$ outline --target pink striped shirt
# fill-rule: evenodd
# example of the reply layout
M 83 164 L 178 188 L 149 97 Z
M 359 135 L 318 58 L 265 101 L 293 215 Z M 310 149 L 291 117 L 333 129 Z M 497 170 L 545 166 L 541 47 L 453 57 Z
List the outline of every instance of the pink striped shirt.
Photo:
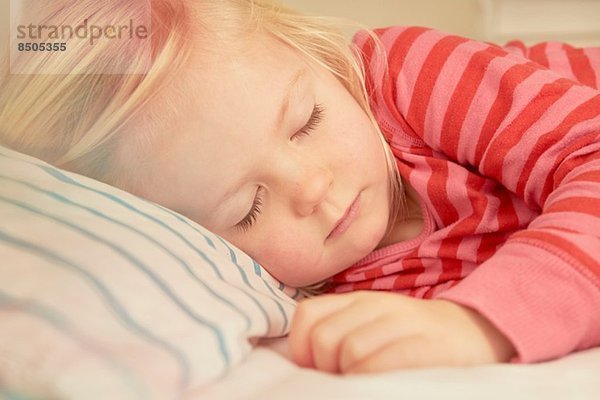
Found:
M 363 31 L 354 37 L 367 68 L 367 87 L 370 93 L 373 111 L 395 155 L 400 173 L 418 192 L 425 222 L 423 232 L 416 238 L 379 249 L 332 279 L 335 293 L 361 289 L 390 290 L 417 297 L 447 299 L 475 309 L 491 321 L 511 340 L 519 353 L 513 362 L 533 362 L 559 357 L 576 350 L 600 345 L 600 90 L 600 48 L 578 49 L 559 43 L 544 43 L 528 48 L 516 40 L 503 48 L 419 27 L 392 27 L 375 31 L 386 48 L 385 54 L 376 54 L 372 41 Z M 387 57 L 387 67 L 380 57 Z

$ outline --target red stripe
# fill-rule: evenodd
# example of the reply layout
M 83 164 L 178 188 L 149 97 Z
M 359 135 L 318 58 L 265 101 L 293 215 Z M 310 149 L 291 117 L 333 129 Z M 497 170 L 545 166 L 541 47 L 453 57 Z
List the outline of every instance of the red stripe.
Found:
M 426 299 L 430 299 L 432 298 L 435 291 L 435 286 L 433 286 L 426 290 L 425 293 L 422 294 L 421 298 Z
M 543 242 L 546 248 L 548 244 L 558 249 L 560 249 L 569 256 L 577 260 L 589 271 L 597 277 L 600 278 L 600 265 L 597 260 L 589 256 L 587 252 L 583 250 L 570 241 L 556 235 L 538 230 L 525 230 L 516 233 L 511 239 L 532 240 Z
M 455 258 L 441 258 L 442 266 L 442 272 L 438 279 L 438 283 L 442 283 L 451 280 L 461 279 L 462 275 L 463 265 L 462 260 Z M 450 252 L 454 251 L 455 253 L 458 248 L 458 245 L 463 241 L 458 238 L 453 238 L 455 239 L 454 243 L 449 244 L 452 248 Z
M 396 103 L 399 97 L 396 91 L 396 83 L 403 67 L 408 52 L 418 38 L 426 32 L 432 29 L 420 27 L 412 27 L 405 30 L 395 38 L 393 46 L 390 48 L 388 58 L 388 70 L 390 75 L 389 79 L 384 79 L 382 87 L 382 92 L 387 108 L 397 122 L 398 122 L 405 133 L 415 135 L 415 133 L 411 126 L 407 123 L 405 118 L 398 109 Z
M 449 174 L 447 161 L 433 158 L 427 158 L 426 160 L 432 171 L 432 174 L 427 183 L 427 194 L 436 212 L 441 219 L 444 226 L 448 226 L 458 220 L 459 216 L 458 212 L 456 209 L 448 200 L 447 186 Z
M 535 45 L 530 48 L 528 58 L 537 63 L 549 69 L 549 63 L 548 58 L 546 52 L 547 43 L 540 43 Z
M 516 211 L 514 205 L 513 200 L 511 196 L 511 192 L 507 190 L 502 190 L 497 193 L 497 197 L 500 201 L 500 205 L 498 210 L 497 217 L 499 226 L 498 231 L 511 231 L 520 228 L 520 222 Z
M 567 44 L 563 44 L 563 49 L 566 53 L 572 70 L 578 81 L 595 89 L 597 85 L 595 73 L 587 56 L 582 48 L 575 48 Z
M 422 260 L 418 255 L 418 250 L 416 250 L 402 260 L 402 271 L 396 277 L 392 285 L 392 289 L 409 289 L 415 287 L 417 278 L 425 272 L 425 268 L 423 264 Z M 410 274 L 406 274 L 405 270 L 406 271 L 410 271 Z
M 366 270 L 364 273 L 365 280 L 374 279 L 384 276 L 383 270 L 382 267 L 376 267 Z
M 506 55 L 506 52 L 496 47 L 490 47 L 473 54 L 467 65 L 453 94 L 445 114 L 441 130 L 443 132 L 444 138 L 440 145 L 444 152 L 455 159 L 457 158 L 459 140 L 463 124 L 472 102 L 483 79 L 490 62 L 497 57 Z
M 498 246 L 506 241 L 506 236 L 520 228 L 520 223 L 510 192 L 505 190 L 494 191 L 495 196 L 499 201 L 499 207 L 496 215 L 498 226 L 498 231 L 482 235 L 477 251 L 477 262 L 481 263 L 493 255 L 496 251 Z M 485 209 L 480 211 L 480 215 L 484 216 Z
M 513 232 L 493 232 L 482 235 L 481 239 L 480 244 L 477 250 L 477 262 L 481 263 L 485 261 L 495 254 L 497 250 L 500 245 L 505 243 L 508 236 Z
M 433 89 L 442 69 L 451 53 L 461 44 L 467 41 L 468 39 L 455 36 L 445 36 L 435 44 L 429 53 L 420 70 L 415 85 L 406 119 L 420 137 L 424 136 L 424 124 L 428 107 Z
M 522 41 L 518 40 L 514 40 L 509 42 L 504 46 L 502 46 L 506 48 L 509 47 L 518 48 L 522 53 L 523 57 L 527 55 L 527 50 L 528 50 L 526 46 Z
M 376 94 L 378 85 L 381 82 L 375 82 L 373 74 L 370 72 L 373 67 L 371 65 L 373 58 L 377 56 L 386 57 L 386 55 L 375 54 L 376 47 L 374 38 L 369 35 L 363 46 L 359 50 L 359 54 L 362 60 L 365 70 L 365 86 L 368 96 L 369 96 L 370 106 L 372 110 L 376 110 L 380 107 L 378 102 L 378 98 Z M 393 133 L 387 131 L 386 127 L 380 124 L 381 130 L 388 142 L 392 140 Z M 384 33 L 385 29 L 377 29 L 373 31 L 375 35 L 380 35 Z M 384 84 L 388 81 L 384 78 Z
M 374 281 L 372 280 L 363 280 L 365 281 L 360 281 L 352 284 L 352 288 L 351 291 L 368 290 L 372 290 L 372 288 Z
M 467 197 L 471 203 L 472 213 L 467 217 L 463 219 L 451 229 L 441 243 L 437 255 L 442 261 L 442 272 L 439 278 L 439 282 L 444 282 L 449 280 L 460 279 L 462 275 L 462 261 L 458 260 L 458 249 L 464 238 L 474 233 L 479 225 L 487 207 L 488 203 L 487 197 L 480 195 L 482 189 L 485 184 L 485 180 L 479 176 L 469 173 L 466 184 L 468 193 Z
M 397 273 L 394 278 L 394 282 L 392 283 L 392 287 L 387 289 L 397 290 L 404 289 L 410 289 L 415 287 L 415 283 L 418 276 L 422 274 L 419 273 L 411 274 Z
M 569 180 L 571 182 L 596 182 L 596 183 L 600 182 L 600 171 L 594 170 L 596 171 L 587 171 L 580 174 Z
M 495 137 L 486 150 L 487 156 L 481 170 L 493 176 L 500 181 L 505 181 L 504 173 L 514 173 L 518 171 L 505 170 L 504 165 L 504 160 L 508 152 L 519 143 L 527 130 L 543 116 L 552 105 L 563 97 L 563 96 L 573 85 L 572 81 L 565 78 L 554 82 L 545 84 L 538 93 L 503 131 Z
M 594 216 L 600 217 L 600 199 L 580 196 L 574 196 L 555 202 L 553 202 L 552 205 L 544 209 L 544 213 L 569 212 L 577 212 Z M 581 217 L 585 219 L 585 216 Z
M 576 141 L 575 141 L 567 148 L 563 150 L 558 158 L 560 160 L 567 159 L 561 163 L 560 168 L 556 173 L 554 177 L 554 185 L 560 185 L 566 176 L 574 171 L 583 165 L 600 159 L 600 154 L 595 149 L 590 152 L 578 155 L 578 156 L 569 158 L 570 155 L 578 151 L 581 152 L 582 149 L 591 144 L 595 144 L 598 139 L 598 132 L 594 132 L 583 136 Z M 544 189 L 551 190 L 552 186 Z M 570 179 L 571 181 L 575 179 Z
M 390 74 L 392 78 L 397 78 L 404 64 L 408 52 L 419 37 L 425 33 L 431 30 L 431 29 L 420 27 L 411 27 L 402 32 L 394 39 L 394 43 L 389 51 L 390 57 L 388 64 Z
M 520 176 L 517 185 L 516 192 L 522 195 L 531 173 L 540 156 L 550 147 L 561 140 L 566 134 L 571 129 L 580 122 L 591 119 L 600 115 L 600 95 L 583 103 L 570 113 L 557 128 L 539 137 L 531 152 Z M 547 195 L 553 190 L 554 184 L 552 173 L 549 170 L 548 180 L 547 178 L 541 196 L 541 204 L 543 204 Z M 567 153 L 563 150 L 557 162 L 560 162 L 572 152 Z
M 493 136 L 497 131 L 499 127 L 512 107 L 515 88 L 533 73 L 537 69 L 529 64 L 519 64 L 508 69 L 502 76 L 496 98 L 487 116 L 477 143 L 475 154 L 475 164 L 478 165 L 481 161 L 486 150 Z

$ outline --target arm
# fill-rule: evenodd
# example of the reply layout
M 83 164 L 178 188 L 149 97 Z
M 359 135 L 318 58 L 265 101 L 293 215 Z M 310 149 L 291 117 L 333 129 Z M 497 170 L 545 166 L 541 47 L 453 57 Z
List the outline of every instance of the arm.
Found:
M 521 41 L 511 41 L 504 46 L 504 49 L 531 60 L 562 75 L 578 82 L 596 89 L 600 88 L 600 47 L 577 48 L 568 44 L 557 42 L 544 42 L 528 47 Z
M 528 228 L 513 235 L 499 251 L 460 283 L 438 297 L 476 309 L 507 336 L 517 349 L 519 361 L 530 362 L 557 357 L 573 351 L 600 344 L 600 239 L 600 92 L 592 88 L 598 84 L 587 80 L 587 86 L 552 71 L 514 51 L 422 28 L 395 28 L 377 31 L 385 46 L 389 78 L 385 79 L 376 56 L 365 37 L 361 38 L 370 75 L 369 83 L 378 117 L 394 129 L 394 137 L 402 137 L 406 145 L 422 143 L 454 160 L 500 182 L 542 213 Z M 583 67 L 573 67 L 574 75 Z M 596 78 L 599 70 L 591 68 Z M 595 58 L 599 52 L 590 49 Z M 588 65 L 598 67 L 598 61 Z

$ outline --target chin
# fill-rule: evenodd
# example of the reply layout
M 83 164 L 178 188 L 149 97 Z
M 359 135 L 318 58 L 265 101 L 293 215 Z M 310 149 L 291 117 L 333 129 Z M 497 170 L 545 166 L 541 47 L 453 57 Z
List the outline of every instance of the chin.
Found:
M 384 225 L 375 229 L 369 234 L 364 234 L 360 239 L 359 247 L 356 249 L 363 255 L 358 259 L 361 259 L 369 254 L 373 251 L 380 247 L 380 243 L 384 240 L 387 227 Z
M 311 271 L 314 273 L 309 276 L 301 273 L 303 272 L 310 271 L 306 264 L 302 265 L 298 264 L 288 265 L 288 269 L 284 270 L 279 270 L 280 274 L 273 273 L 271 269 L 264 265 L 263 266 L 273 277 L 289 287 L 300 288 L 311 285 L 319 282 L 326 278 L 317 275 L 316 271 Z

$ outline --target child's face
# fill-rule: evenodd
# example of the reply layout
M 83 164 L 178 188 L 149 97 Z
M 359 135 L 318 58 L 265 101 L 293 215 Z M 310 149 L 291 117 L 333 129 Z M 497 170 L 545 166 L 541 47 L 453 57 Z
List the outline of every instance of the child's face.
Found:
M 382 145 L 368 117 L 348 91 L 330 72 L 273 38 L 264 34 L 255 34 L 239 45 L 237 53 L 231 46 L 220 56 L 195 55 L 185 77 L 192 102 L 181 110 L 181 120 L 173 121 L 170 139 L 151 162 L 141 195 L 180 212 L 227 239 L 259 262 L 275 277 L 292 286 L 303 286 L 323 280 L 345 269 L 372 251 L 382 240 L 388 224 L 389 204 L 388 174 Z M 345 229 L 333 230 L 348 210 L 352 216 L 344 221 Z

